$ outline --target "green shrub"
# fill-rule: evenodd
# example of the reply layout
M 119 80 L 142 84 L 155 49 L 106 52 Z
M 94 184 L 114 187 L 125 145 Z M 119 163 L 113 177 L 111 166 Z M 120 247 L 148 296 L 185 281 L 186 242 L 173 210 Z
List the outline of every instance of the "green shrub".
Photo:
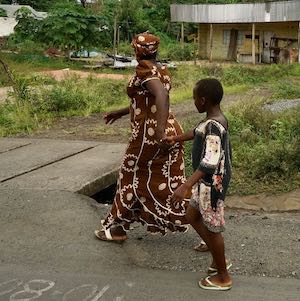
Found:
M 0 17 L 7 17 L 7 14 L 5 10 L 1 8 L 0 9 Z
M 222 78 L 224 74 L 224 70 L 222 66 L 221 65 L 212 63 L 212 64 L 205 66 L 201 67 L 201 69 L 204 75 L 206 75 L 208 77 L 213 77 L 221 79 Z
M 192 96 L 192 89 L 197 81 L 205 77 L 206 77 L 203 73 L 202 67 L 191 65 L 189 66 L 178 66 L 178 68 L 174 70 L 171 70 L 172 76 L 172 85 L 175 90 L 176 88 L 176 92 L 178 92 L 178 88 L 187 87 L 191 88 L 190 89 L 190 93 Z
M 121 42 L 119 46 L 119 53 L 123 55 L 130 56 L 134 57 L 135 56 L 133 48 L 129 42 Z
M 222 82 L 225 84 L 230 85 L 247 83 L 250 84 L 257 84 L 267 80 L 264 76 L 264 75 L 261 68 L 258 69 L 244 66 L 245 65 L 235 65 L 237 66 L 232 66 L 228 68 L 224 68 L 224 70 L 222 78 Z
M 266 192 L 273 187 L 273 183 L 286 182 L 291 185 L 282 185 L 277 188 L 279 192 L 288 188 L 285 186 L 292 187 L 299 183 L 300 157 L 300 109 L 296 109 L 280 112 L 282 113 L 272 113 L 263 109 L 259 101 L 254 104 L 243 105 L 239 104 L 231 108 L 227 114 L 229 121 L 231 138 L 233 150 L 233 160 L 234 174 L 231 192 L 249 193 L 262 192 Z M 260 181 L 261 186 L 256 183 Z M 249 187 L 250 182 L 253 186 Z
M 110 107 L 124 103 L 126 100 L 125 88 L 126 84 L 123 80 L 96 79 L 91 77 L 87 79 L 80 79 L 76 77 L 71 78 L 57 83 L 51 87 L 42 88 L 34 94 L 31 101 L 35 111 L 36 112 L 50 113 L 62 115 L 70 113 L 74 115 L 87 115 L 96 112 L 100 112 Z
M 257 134 L 268 137 L 269 135 L 270 126 L 272 123 L 274 118 L 274 114 L 272 112 L 268 111 L 263 108 L 263 102 L 260 100 L 255 99 L 245 102 L 239 102 L 235 105 L 230 108 L 228 115 L 229 122 L 231 125 L 231 131 L 234 133 L 239 133 L 246 129 L 252 131 Z
M 278 82 L 277 82 L 272 85 L 272 87 L 274 90 L 273 98 L 285 99 L 300 98 L 300 90 L 299 83 L 286 80 Z
M 6 48 L 15 50 L 22 54 L 33 55 L 42 54 L 45 48 L 43 44 L 37 42 L 29 39 L 27 39 L 20 41 L 17 40 L 15 35 L 13 34 L 11 35 L 10 35 L 5 46 Z M 18 55 L 16 58 L 21 56 Z
M 183 49 L 180 43 L 170 43 L 164 47 L 161 47 L 159 51 L 159 58 L 162 59 L 167 59 L 175 61 L 185 61 L 192 60 L 193 58 L 193 52 L 194 48 L 193 44 L 189 44 L 185 43 Z
M 11 93 L 10 100 L 0 106 L 0 132 L 1 136 L 11 135 L 17 133 L 28 133 L 39 126 L 43 122 L 58 116 L 69 116 L 73 115 L 80 116 L 85 116 L 97 112 L 101 112 L 124 105 L 128 105 L 127 97 L 125 92 L 126 82 L 123 80 L 98 79 L 94 78 L 81 79 L 74 77 L 61 82 L 57 82 L 49 86 L 37 86 L 33 88 L 29 88 L 27 79 L 23 77 L 16 77 L 16 92 Z

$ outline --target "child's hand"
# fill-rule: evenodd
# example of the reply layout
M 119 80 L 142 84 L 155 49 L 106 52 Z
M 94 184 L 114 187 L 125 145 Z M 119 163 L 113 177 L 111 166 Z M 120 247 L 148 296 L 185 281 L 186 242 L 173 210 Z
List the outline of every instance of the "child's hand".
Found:
M 185 197 L 188 189 L 185 184 L 183 184 L 177 188 L 174 192 L 171 198 L 171 199 L 174 203 L 178 203 L 182 201 Z
M 174 140 L 175 136 L 168 136 L 164 138 L 164 142 L 170 145 L 174 145 L 175 143 L 175 138 Z

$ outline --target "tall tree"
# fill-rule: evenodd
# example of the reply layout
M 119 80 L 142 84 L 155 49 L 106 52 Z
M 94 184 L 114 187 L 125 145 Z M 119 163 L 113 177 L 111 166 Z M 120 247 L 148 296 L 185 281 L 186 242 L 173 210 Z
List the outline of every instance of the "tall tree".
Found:
M 34 18 L 31 10 L 26 7 L 23 7 L 16 11 L 15 15 L 16 19 L 18 22 L 16 26 L 14 28 L 17 41 L 22 41 L 28 39 L 34 40 L 39 30 L 41 25 L 41 21 Z
M 92 46 L 94 47 L 98 45 L 105 46 L 105 43 L 111 43 L 106 30 L 106 19 L 103 17 L 90 14 L 90 13 L 81 6 L 71 2 L 69 3 L 60 3 L 53 7 L 48 16 L 43 22 L 39 36 L 41 40 L 49 45 L 67 49 L 68 50 L 78 50 L 82 47 L 88 48 Z

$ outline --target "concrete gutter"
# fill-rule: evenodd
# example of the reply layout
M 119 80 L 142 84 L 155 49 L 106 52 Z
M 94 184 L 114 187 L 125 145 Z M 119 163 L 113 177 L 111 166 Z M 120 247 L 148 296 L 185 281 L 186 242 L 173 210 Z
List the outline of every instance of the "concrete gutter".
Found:
M 122 144 L 81 141 L 72 141 L 41 139 L 15 139 L 5 138 L 0 141 L 0 188 L 21 189 L 31 189 L 62 190 L 80 193 L 90 196 L 108 187 L 116 182 L 118 171 L 126 146 Z

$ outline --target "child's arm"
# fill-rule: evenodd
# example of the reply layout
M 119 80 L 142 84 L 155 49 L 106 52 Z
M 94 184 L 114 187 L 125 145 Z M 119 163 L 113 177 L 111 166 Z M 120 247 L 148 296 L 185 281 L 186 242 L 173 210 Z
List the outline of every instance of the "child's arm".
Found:
M 176 143 L 177 142 L 179 142 L 191 140 L 194 138 L 194 130 L 192 130 L 190 131 L 185 133 L 177 136 L 169 136 L 164 139 L 167 143 L 172 145 Z
M 205 176 L 205 173 L 201 170 L 198 169 L 187 179 L 188 180 L 176 189 L 172 196 L 172 200 L 175 202 L 179 202 L 183 200 L 185 197 L 187 192 L 191 190 L 192 186 Z
M 221 149 L 222 139 L 222 135 L 219 129 L 213 123 L 207 126 L 206 132 L 205 145 L 203 150 L 199 149 L 202 154 L 202 157 L 200 161 L 197 170 L 187 179 L 188 180 L 176 189 L 172 196 L 172 200 L 176 202 L 180 202 L 185 198 L 186 192 L 190 190 L 194 184 L 201 180 L 206 174 L 213 175 L 220 161 L 221 155 L 222 154 Z

